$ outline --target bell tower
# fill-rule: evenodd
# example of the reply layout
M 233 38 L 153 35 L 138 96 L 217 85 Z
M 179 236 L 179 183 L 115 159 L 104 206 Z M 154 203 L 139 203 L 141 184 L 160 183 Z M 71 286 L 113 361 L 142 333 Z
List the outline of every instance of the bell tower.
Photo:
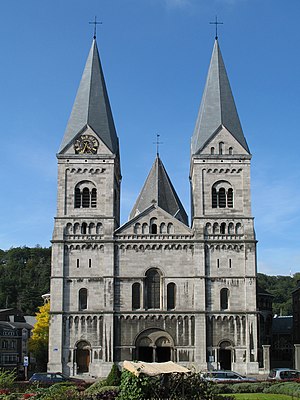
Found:
M 191 144 L 191 161 L 190 174 L 192 205 L 192 226 L 196 236 L 204 245 L 204 273 L 206 281 L 206 301 L 208 362 L 212 363 L 214 368 L 232 369 L 242 372 L 254 372 L 258 371 L 257 354 L 256 276 L 256 241 L 251 210 L 250 177 L 250 165 L 251 155 L 240 122 L 217 38 L 216 37 L 205 87 Z
M 113 360 L 114 256 L 113 234 L 120 222 L 120 184 L 121 180 L 118 138 L 116 132 L 95 37 L 94 38 L 86 63 L 73 107 L 57 157 L 58 161 L 58 184 L 57 207 L 52 243 L 51 304 L 51 314 L 48 370 L 53 371 L 61 371 L 71 375 L 86 373 L 99 376 L 105 375 Z

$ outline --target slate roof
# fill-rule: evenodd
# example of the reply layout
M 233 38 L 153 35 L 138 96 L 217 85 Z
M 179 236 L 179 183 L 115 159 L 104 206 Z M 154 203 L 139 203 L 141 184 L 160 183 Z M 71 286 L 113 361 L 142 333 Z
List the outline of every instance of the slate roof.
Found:
M 227 75 L 217 38 L 214 45 L 210 64 L 205 87 L 192 139 L 191 148 L 191 154 L 198 154 L 219 130 L 223 126 L 232 134 L 248 153 L 250 153 L 246 140 L 244 136 Z
M 143 187 L 133 208 L 130 214 L 130 219 L 134 218 L 135 216 L 143 211 L 154 203 L 174 217 L 188 226 L 188 218 L 183 206 L 174 188 L 162 162 L 158 155 L 157 156 Z
M 112 152 L 114 154 L 118 154 L 119 149 L 118 140 L 108 96 L 103 73 L 98 50 L 96 40 L 94 39 L 89 53 L 73 107 L 64 135 L 59 151 L 60 154 L 75 138 L 78 134 L 84 130 L 87 126 L 91 127 L 98 136 Z

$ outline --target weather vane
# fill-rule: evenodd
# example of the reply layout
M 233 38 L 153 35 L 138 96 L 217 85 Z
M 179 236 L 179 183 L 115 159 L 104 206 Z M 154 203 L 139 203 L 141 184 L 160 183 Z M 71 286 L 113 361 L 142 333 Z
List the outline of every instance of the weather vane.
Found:
M 215 22 L 210 22 L 210 24 L 214 24 L 215 26 L 215 33 L 216 31 L 215 38 L 217 41 L 218 37 L 218 25 L 224 24 L 222 23 L 224 22 L 219 22 L 217 16 L 215 18 Z
M 160 135 L 158 133 L 156 136 L 156 142 L 154 142 L 152 143 L 156 145 L 156 152 L 158 158 L 159 155 L 159 145 L 164 143 L 162 142 L 160 142 L 159 139 Z
M 96 39 L 96 28 L 98 24 L 102 24 L 102 22 L 98 22 L 97 19 L 96 15 L 94 21 L 90 22 L 89 23 L 89 24 L 93 24 L 94 26 L 94 34 L 93 38 Z

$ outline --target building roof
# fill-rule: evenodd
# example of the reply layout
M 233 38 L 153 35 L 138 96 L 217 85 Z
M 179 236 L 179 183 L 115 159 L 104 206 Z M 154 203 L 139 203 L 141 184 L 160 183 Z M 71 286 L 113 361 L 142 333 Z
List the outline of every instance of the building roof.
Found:
M 130 214 L 130 220 L 146 209 L 154 203 L 174 217 L 188 226 L 188 218 L 183 206 L 174 188 L 162 162 L 158 155 L 153 164 L 149 174 L 133 208 Z
M 292 332 L 293 326 L 293 316 L 279 316 L 275 315 L 273 318 L 272 325 L 272 333 L 275 334 L 281 333 L 282 334 L 288 334 Z
M 88 126 L 93 130 L 109 149 L 114 154 L 118 154 L 119 150 L 118 139 L 114 123 L 103 73 L 98 50 L 96 40 L 94 39 L 89 53 L 73 107 L 64 135 L 59 151 L 60 153 Z
M 34 326 L 26 322 L 14 322 L 4 321 L 0 321 L 0 326 L 3 327 L 13 329 L 24 329 L 31 330 L 33 327 Z
M 243 147 L 249 154 L 250 152 L 246 140 L 244 136 L 239 118 L 225 67 L 217 38 L 214 45 L 210 64 L 205 87 L 191 143 L 191 154 L 198 154 L 223 126 L 225 127 Z

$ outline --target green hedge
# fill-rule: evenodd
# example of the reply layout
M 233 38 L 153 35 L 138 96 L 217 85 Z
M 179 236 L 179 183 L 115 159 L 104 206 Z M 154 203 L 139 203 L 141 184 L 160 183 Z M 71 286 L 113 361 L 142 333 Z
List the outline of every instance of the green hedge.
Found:
M 272 385 L 264 390 L 264 393 L 283 394 L 295 396 L 300 397 L 300 383 L 298 382 L 283 382 L 279 383 L 276 383 Z
M 212 390 L 214 394 L 239 393 L 260 393 L 264 392 L 265 389 L 270 387 L 274 383 L 270 382 L 250 382 L 238 383 L 234 383 L 230 382 L 232 383 L 215 383 Z
M 217 383 L 213 384 L 212 391 L 213 394 L 227 394 L 250 393 L 260 393 L 279 394 L 283 394 L 296 396 L 300 397 L 300 382 L 272 382 L 264 381 L 266 382 L 246 383 L 223 383 L 225 384 Z

